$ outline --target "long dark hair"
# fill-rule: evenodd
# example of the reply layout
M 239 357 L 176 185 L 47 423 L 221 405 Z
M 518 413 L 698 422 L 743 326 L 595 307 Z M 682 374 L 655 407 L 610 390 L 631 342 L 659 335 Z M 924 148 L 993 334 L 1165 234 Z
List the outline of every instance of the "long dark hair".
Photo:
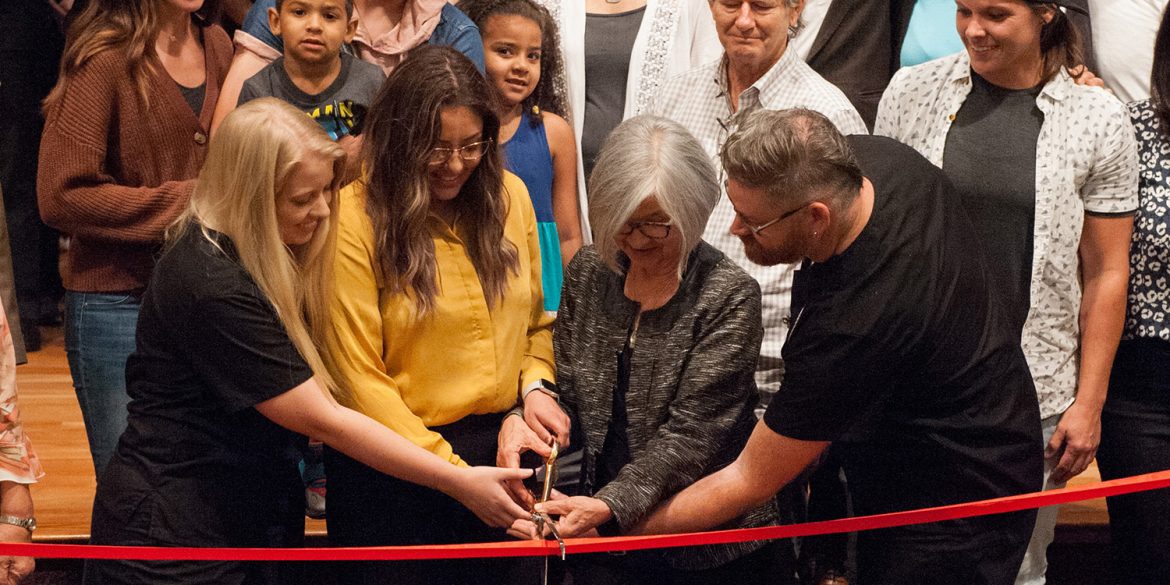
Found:
M 536 22 L 541 31 L 541 77 L 535 89 L 521 104 L 521 109 L 534 113 L 542 111 L 553 113 L 565 118 L 567 111 L 564 96 L 555 90 L 555 78 L 562 73 L 562 59 L 558 27 L 554 19 L 546 9 L 531 0 L 462 0 L 459 6 L 478 27 L 483 33 L 490 18 L 497 15 L 516 15 Z M 531 115 L 530 120 L 534 126 L 540 124 L 540 115 Z
M 447 46 L 424 45 L 412 51 L 407 59 L 394 69 L 374 100 L 366 119 L 363 159 L 366 165 L 367 210 L 373 225 L 377 257 L 384 285 L 393 292 L 412 296 L 420 318 L 432 311 L 439 287 L 433 241 L 428 226 L 432 199 L 428 179 L 428 155 L 438 144 L 441 131 L 441 109 L 464 106 L 481 117 L 483 124 L 482 139 L 490 141 L 482 158 L 454 201 L 459 219 L 458 228 L 471 258 L 490 308 L 504 298 L 509 273 L 519 272 L 518 248 L 504 237 L 504 226 L 509 207 L 503 191 L 503 166 L 498 148 L 499 122 L 489 84 L 466 56 Z
M 1151 102 L 1158 116 L 1162 131 L 1165 135 L 1170 136 L 1170 6 L 1164 12 L 1155 43 L 1151 82 Z
M 1054 4 L 1045 3 L 1032 7 L 1037 11 L 1050 10 L 1053 15 L 1052 20 L 1041 28 L 1040 47 L 1042 59 L 1042 71 L 1041 84 L 1046 83 L 1053 79 L 1063 68 L 1068 70 L 1070 74 L 1079 77 L 1084 71 L 1076 69 L 1085 64 L 1083 42 L 1080 32 L 1064 12 Z

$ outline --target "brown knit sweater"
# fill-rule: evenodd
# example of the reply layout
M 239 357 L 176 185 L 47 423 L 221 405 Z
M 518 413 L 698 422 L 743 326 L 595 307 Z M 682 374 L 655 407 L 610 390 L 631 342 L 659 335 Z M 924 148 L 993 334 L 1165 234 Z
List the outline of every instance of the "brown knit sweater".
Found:
M 82 292 L 107 292 L 141 290 L 146 286 L 166 228 L 184 209 L 205 156 L 211 117 L 232 56 L 232 44 L 223 29 L 215 25 L 202 28 L 206 63 L 206 93 L 200 116 L 196 117 L 177 86 L 159 64 L 159 74 L 150 80 L 149 103 L 144 105 L 129 74 L 125 57 L 117 50 L 109 50 L 95 56 L 70 79 L 63 97 L 48 109 L 39 155 L 38 193 L 41 215 L 46 223 L 72 236 L 65 285 L 68 290 Z

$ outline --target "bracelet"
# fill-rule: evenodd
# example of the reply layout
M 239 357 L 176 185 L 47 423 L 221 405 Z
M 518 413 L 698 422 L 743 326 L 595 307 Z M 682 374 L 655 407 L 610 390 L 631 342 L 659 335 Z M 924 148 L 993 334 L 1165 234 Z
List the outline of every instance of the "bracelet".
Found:
M 14 525 L 28 530 L 30 534 L 36 529 L 37 523 L 34 517 L 21 517 L 9 515 L 0 515 L 0 523 Z

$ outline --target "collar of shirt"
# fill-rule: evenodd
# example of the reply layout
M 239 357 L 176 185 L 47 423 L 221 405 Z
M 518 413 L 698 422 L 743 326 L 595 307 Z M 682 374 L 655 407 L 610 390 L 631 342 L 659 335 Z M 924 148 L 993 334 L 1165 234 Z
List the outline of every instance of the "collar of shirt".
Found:
M 1070 87 L 1076 83 L 1065 69 L 1061 68 L 1057 74 L 1042 87 L 1039 98 L 1046 98 L 1058 102 L 1064 101 L 1069 95 Z M 971 83 L 971 67 L 968 53 L 964 50 L 958 56 L 948 78 L 951 82 L 969 87 Z M 1038 98 L 1038 105 L 1044 101 Z M 964 91 L 962 96 L 966 97 L 967 91 Z
M 769 110 L 784 109 L 789 106 L 784 94 L 794 81 L 791 76 L 798 59 L 795 51 L 786 50 L 777 62 L 763 75 L 740 94 L 737 112 L 751 111 L 761 106 Z M 717 89 L 716 98 L 722 98 L 726 103 L 730 91 L 727 71 L 728 59 L 725 52 L 713 80 Z
M 351 19 L 357 22 L 356 31 L 353 41 L 354 45 L 360 45 L 363 49 L 387 56 L 399 56 L 427 41 L 439 23 L 446 0 L 411 0 L 406 2 L 399 23 L 377 38 L 373 38 L 368 31 L 355 8 Z

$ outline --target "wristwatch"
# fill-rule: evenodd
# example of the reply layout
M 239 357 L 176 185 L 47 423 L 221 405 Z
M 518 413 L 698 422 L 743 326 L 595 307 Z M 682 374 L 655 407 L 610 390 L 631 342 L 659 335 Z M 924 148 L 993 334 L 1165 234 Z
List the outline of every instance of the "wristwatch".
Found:
M 530 384 L 521 390 L 520 397 L 522 403 L 531 392 L 536 391 L 540 391 L 549 396 L 559 403 L 559 399 L 558 386 L 553 382 L 543 378 Z
M 37 524 L 35 517 L 22 517 L 7 515 L 0 515 L 0 523 L 15 525 L 25 529 L 31 533 L 36 530 Z

